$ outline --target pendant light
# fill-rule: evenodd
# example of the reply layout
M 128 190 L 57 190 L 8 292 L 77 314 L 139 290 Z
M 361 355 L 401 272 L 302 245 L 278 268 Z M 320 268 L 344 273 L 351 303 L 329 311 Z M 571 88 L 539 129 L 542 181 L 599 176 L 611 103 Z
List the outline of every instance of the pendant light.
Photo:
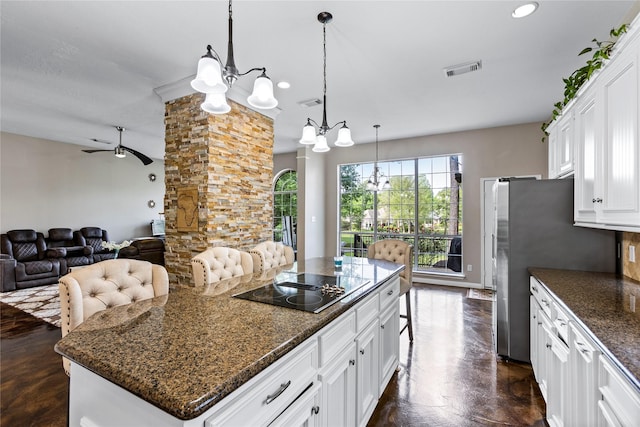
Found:
M 377 124 L 373 126 L 376 131 L 376 150 L 374 168 L 369 178 L 366 186 L 367 190 L 377 192 L 375 191 L 388 190 L 390 187 L 390 183 L 388 179 L 383 172 L 379 169 L 378 164 L 378 130 L 380 126 Z
M 230 111 L 225 94 L 238 78 L 254 71 L 262 71 L 255 81 L 252 94 L 247 98 L 247 102 L 252 106 L 259 109 L 271 109 L 276 107 L 278 103 L 273 94 L 273 85 L 266 73 L 266 68 L 253 68 L 244 73 L 240 73 L 235 65 L 232 34 L 233 36 L 232 1 L 229 0 L 228 13 L 228 48 L 226 65 L 223 66 L 220 57 L 211 45 L 207 45 L 207 53 L 200 58 L 195 79 L 191 81 L 192 88 L 199 92 L 206 94 L 205 100 L 201 106 L 203 110 L 213 114 L 224 114 Z
M 314 145 L 313 152 L 325 152 L 331 150 L 327 143 L 326 134 L 338 125 L 342 124 L 339 130 L 337 139 L 335 145 L 339 147 L 347 147 L 354 144 L 351 138 L 351 133 L 344 120 L 330 127 L 328 126 L 326 108 L 326 89 L 327 85 L 326 72 L 326 24 L 332 21 L 332 14 L 328 12 L 321 12 L 317 17 L 318 21 L 323 24 L 323 111 L 322 124 L 318 125 L 313 119 L 307 117 L 307 123 L 303 128 L 302 137 L 299 142 L 305 145 Z

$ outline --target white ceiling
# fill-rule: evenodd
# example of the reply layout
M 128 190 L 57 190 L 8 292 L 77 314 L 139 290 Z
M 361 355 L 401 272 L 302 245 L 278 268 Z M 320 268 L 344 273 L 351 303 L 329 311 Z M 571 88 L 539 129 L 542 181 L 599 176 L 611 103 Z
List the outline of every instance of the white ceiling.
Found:
M 607 40 L 610 29 L 630 20 L 640 8 L 637 1 L 539 1 L 541 7 L 529 18 L 513 19 L 510 12 L 524 1 L 237 1 L 233 3 L 235 59 L 240 72 L 256 67 L 265 67 L 274 84 L 282 80 L 291 82 L 291 89 L 275 89 L 281 111 L 275 118 L 275 153 L 295 151 L 307 116 L 320 123 L 323 107 L 301 107 L 297 102 L 322 97 L 322 26 L 317 20 L 317 13 L 328 10 L 335 17 L 327 27 L 327 109 L 329 125 L 346 119 L 356 144 L 375 140 L 374 124 L 379 122 L 381 140 L 548 120 L 554 103 L 562 98 L 563 79 L 588 59 L 576 55 L 595 38 Z M 164 156 L 164 103 L 155 90 L 195 74 L 197 62 L 209 43 L 226 59 L 227 43 L 227 1 L 1 1 L 1 131 L 99 148 L 108 146 L 90 141 L 92 137 L 117 143 L 116 124 L 126 128 L 122 143 L 157 159 Z M 444 67 L 482 59 L 483 70 L 447 79 Z M 249 93 L 257 73 L 242 78 L 235 84 Z M 331 147 L 338 133 L 335 129 L 328 138 Z

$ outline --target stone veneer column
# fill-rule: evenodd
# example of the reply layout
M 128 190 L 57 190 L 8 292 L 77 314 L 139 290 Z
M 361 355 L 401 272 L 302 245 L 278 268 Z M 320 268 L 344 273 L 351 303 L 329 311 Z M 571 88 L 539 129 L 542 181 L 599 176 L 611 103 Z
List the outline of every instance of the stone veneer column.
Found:
M 246 250 L 263 241 L 272 239 L 273 119 L 228 100 L 232 110 L 224 115 L 213 115 L 200 110 L 204 95 L 194 94 L 167 102 L 165 106 L 165 177 L 166 191 L 164 203 L 166 242 L 165 263 L 172 283 L 194 286 L 190 261 L 193 256 L 209 247 L 225 246 Z M 197 210 L 198 222 L 197 230 L 186 231 L 177 228 L 178 203 L 177 199 L 180 189 L 194 188 L 198 190 Z

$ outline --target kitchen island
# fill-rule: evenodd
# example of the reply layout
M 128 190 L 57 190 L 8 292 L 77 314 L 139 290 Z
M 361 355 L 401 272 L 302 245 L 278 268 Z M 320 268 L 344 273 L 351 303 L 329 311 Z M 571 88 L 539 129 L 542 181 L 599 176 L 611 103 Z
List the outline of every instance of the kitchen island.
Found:
M 70 406 L 69 425 L 101 426 L 114 425 L 237 425 L 242 422 L 269 424 L 300 400 L 313 397 L 312 412 L 328 419 L 333 416 L 325 410 L 331 406 L 331 376 L 340 369 L 333 361 L 345 359 L 345 380 L 353 382 L 356 371 L 346 371 L 353 365 L 361 375 L 356 378 L 358 387 L 375 376 L 375 402 L 360 402 L 362 392 L 344 397 L 354 401 L 357 414 L 344 402 L 345 419 L 364 424 L 397 364 L 399 274 L 404 266 L 384 261 L 345 257 L 342 269 L 336 270 L 330 257 L 299 261 L 288 268 L 259 275 L 246 275 L 201 288 L 172 286 L 168 295 L 96 313 L 56 344 L 56 351 L 71 360 Z M 295 278 L 301 272 L 362 280 L 362 286 L 318 314 L 232 297 L 243 292 Z M 266 394 L 256 397 L 254 414 L 251 402 L 242 402 L 254 392 L 264 390 Z M 359 363 L 358 357 L 371 357 L 368 365 Z M 248 413 L 237 415 L 238 408 Z

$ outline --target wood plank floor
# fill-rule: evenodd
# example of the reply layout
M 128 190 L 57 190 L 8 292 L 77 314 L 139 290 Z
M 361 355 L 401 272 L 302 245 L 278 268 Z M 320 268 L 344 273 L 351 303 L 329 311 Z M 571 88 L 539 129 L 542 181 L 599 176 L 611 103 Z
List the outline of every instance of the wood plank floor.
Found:
M 413 288 L 412 295 L 414 318 L 414 344 L 410 346 L 406 332 L 401 335 L 400 370 L 393 376 L 368 426 L 546 426 L 544 419 L 545 407 L 529 365 L 503 361 L 496 357 L 491 344 L 491 302 L 466 298 L 466 289 L 420 285 Z M 0 426 L 66 426 L 69 380 L 63 371 L 60 357 L 53 350 L 53 346 L 60 337 L 61 330 L 0 302 L 0 389 L 1 411 Z

